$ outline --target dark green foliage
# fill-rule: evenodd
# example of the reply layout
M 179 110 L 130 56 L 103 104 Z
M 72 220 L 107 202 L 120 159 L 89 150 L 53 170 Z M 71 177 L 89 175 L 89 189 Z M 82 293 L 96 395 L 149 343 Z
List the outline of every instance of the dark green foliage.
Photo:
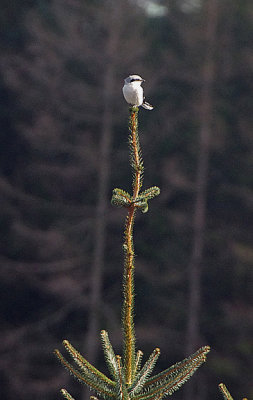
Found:
M 91 365 L 68 341 L 64 340 L 63 345 L 76 364 L 76 368 L 64 358 L 58 350 L 54 351 L 64 367 L 80 382 L 87 385 L 90 389 L 95 391 L 101 397 L 106 400 L 115 399 L 134 399 L 143 400 L 160 399 L 171 394 L 182 386 L 193 374 L 200 365 L 206 361 L 206 355 L 210 349 L 208 346 L 199 349 L 195 354 L 172 366 L 166 370 L 152 377 L 150 375 L 160 354 L 160 349 L 156 348 L 145 363 L 140 371 L 136 368 L 134 372 L 133 383 L 127 386 L 124 373 L 124 367 L 121 362 L 121 357 L 115 354 L 111 345 L 106 331 L 102 331 L 101 336 L 105 359 L 111 373 L 113 380 L 110 379 Z M 72 400 L 72 398 L 66 390 L 62 389 L 61 392 L 66 399 Z M 142 353 L 138 351 L 139 358 Z
M 144 212 L 148 211 L 148 200 L 149 200 L 159 195 L 160 191 L 161 190 L 157 187 L 151 187 L 138 195 L 135 201 L 129 193 L 121 189 L 117 188 L 113 190 L 113 195 L 111 201 L 112 205 L 114 205 L 120 207 L 130 207 L 133 202 L 134 200 L 134 203 L 136 207 L 140 208 L 142 212 Z
M 129 193 L 124 191 L 125 190 L 115 188 L 113 191 L 113 195 L 111 201 L 112 205 L 118 206 L 120 207 L 124 206 L 127 207 L 131 205 L 132 201 L 132 199 Z
M 225 385 L 221 383 L 220 385 L 219 383 L 219 388 L 223 396 L 224 400 L 233 400 L 232 396 L 230 394 Z
M 63 396 L 64 397 L 68 400 L 74 400 L 72 396 L 68 393 L 66 389 L 61 389 L 61 393 Z
M 149 200 L 159 195 L 160 194 L 160 190 L 159 188 L 155 186 L 156 187 L 152 187 L 139 194 L 139 195 L 135 201 L 135 205 L 139 208 L 140 208 L 143 213 L 147 212 L 148 210 L 148 200 Z
M 220 385 L 219 383 L 219 388 L 223 396 L 224 400 L 233 400 L 233 398 L 227 388 L 222 382 Z M 245 398 L 241 399 L 244 400 L 248 400 Z

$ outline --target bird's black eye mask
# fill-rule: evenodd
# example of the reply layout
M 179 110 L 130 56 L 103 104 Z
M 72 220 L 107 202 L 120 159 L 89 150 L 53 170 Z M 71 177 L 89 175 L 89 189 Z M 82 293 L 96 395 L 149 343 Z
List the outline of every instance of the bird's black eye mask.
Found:
M 142 80 L 137 78 L 133 78 L 133 80 L 132 78 L 130 82 L 138 81 L 142 81 Z

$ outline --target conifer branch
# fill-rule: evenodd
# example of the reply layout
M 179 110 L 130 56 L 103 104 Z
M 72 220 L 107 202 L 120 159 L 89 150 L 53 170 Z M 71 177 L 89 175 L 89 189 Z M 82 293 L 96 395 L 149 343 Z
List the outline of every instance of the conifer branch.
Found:
M 85 374 L 90 376 L 94 376 L 99 382 L 107 384 L 111 386 L 115 386 L 115 383 L 105 375 L 98 370 L 87 361 L 67 340 L 64 340 L 63 343 L 64 346 L 70 355 L 77 364 L 79 367 Z
M 146 381 L 152 372 L 153 369 L 160 354 L 160 349 L 156 348 L 152 353 L 147 361 L 144 365 L 140 372 L 136 375 L 135 379 L 132 385 L 129 389 L 131 398 L 132 397 L 141 391 Z
M 180 362 L 179 362 L 167 369 L 151 378 L 147 380 L 143 388 L 143 395 L 137 396 L 136 398 L 145 400 L 143 399 L 155 398 L 160 395 L 163 397 L 168 394 L 172 394 L 173 392 L 177 390 L 189 379 L 202 363 L 206 361 L 206 355 L 210 350 L 210 346 L 206 346 L 201 348 L 194 354 Z
M 115 380 L 118 374 L 118 365 L 116 357 L 111 344 L 109 340 L 108 333 L 104 330 L 101 331 L 101 336 L 102 346 L 104 351 L 105 359 L 107 363 L 108 368 Z
M 134 376 L 137 376 L 135 375 L 139 372 L 141 365 L 142 358 L 143 356 L 143 352 L 140 350 L 138 350 L 136 354 L 136 360 L 134 372 Z
M 117 386 L 117 390 L 118 398 L 121 400 L 127 400 L 128 398 L 125 382 L 124 375 L 122 368 L 121 362 L 121 358 L 118 354 L 116 357 L 116 359 L 118 367 L 118 373 Z
M 121 207 L 123 206 L 128 207 L 131 205 L 132 201 L 130 194 L 123 190 L 118 188 L 117 188 L 113 190 L 113 195 L 111 200 L 111 204 L 116 206 Z
M 90 388 L 94 390 L 97 393 L 103 396 L 104 399 L 108 399 L 115 398 L 116 396 L 111 389 L 110 389 L 105 385 L 107 384 L 102 384 L 88 375 L 85 375 L 74 368 L 62 355 L 58 350 L 55 350 L 55 354 L 62 364 L 69 372 L 72 375 L 80 382 L 85 384 Z
M 224 398 L 224 400 L 233 400 L 232 396 L 231 395 L 225 385 L 226 384 L 220 383 L 219 386 L 219 388 Z
M 142 200 L 146 200 L 146 201 L 151 199 L 155 197 L 160 194 L 160 189 L 156 186 L 154 186 L 140 193 L 140 194 L 137 200 L 139 199 Z
M 63 396 L 66 400 L 75 400 L 67 391 L 66 389 L 61 389 L 61 391 L 60 391 Z
M 219 386 L 219 388 L 223 396 L 224 400 L 233 400 L 233 398 L 225 385 L 226 384 L 220 383 Z M 247 398 L 243 398 L 242 400 L 247 400 Z

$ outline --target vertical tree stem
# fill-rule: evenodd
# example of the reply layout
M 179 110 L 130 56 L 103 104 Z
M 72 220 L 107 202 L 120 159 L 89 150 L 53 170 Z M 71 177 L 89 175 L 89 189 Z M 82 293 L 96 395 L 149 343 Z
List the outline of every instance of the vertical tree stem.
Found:
M 123 283 L 123 294 L 124 298 L 123 303 L 123 322 L 124 344 L 124 361 L 126 384 L 130 385 L 133 377 L 135 362 L 135 338 L 133 318 L 134 294 L 134 284 L 133 280 L 134 276 L 134 257 L 133 234 L 133 229 L 136 207 L 134 202 L 138 196 L 142 183 L 142 172 L 143 168 L 139 149 L 138 128 L 138 108 L 131 107 L 130 110 L 130 119 L 129 123 L 130 137 L 129 141 L 130 145 L 131 161 L 134 172 L 133 181 L 133 202 L 129 208 L 126 220 L 124 248 L 125 252 L 125 265 Z

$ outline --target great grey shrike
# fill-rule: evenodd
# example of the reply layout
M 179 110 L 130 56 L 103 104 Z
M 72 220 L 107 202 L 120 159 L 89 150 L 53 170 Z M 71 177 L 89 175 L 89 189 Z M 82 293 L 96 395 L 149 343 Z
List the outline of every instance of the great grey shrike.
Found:
M 153 106 L 146 102 L 143 93 L 143 89 L 141 85 L 145 80 L 143 79 L 138 75 L 131 75 L 124 80 L 123 93 L 126 102 L 133 106 L 141 106 L 146 109 L 151 110 L 153 109 Z

